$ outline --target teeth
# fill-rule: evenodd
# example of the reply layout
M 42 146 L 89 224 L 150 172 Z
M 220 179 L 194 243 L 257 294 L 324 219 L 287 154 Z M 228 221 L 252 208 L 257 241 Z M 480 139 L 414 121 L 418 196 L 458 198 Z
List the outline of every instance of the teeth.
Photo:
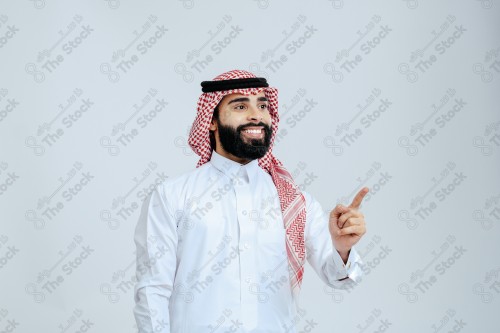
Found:
M 259 129 L 256 130 L 252 129 L 249 129 L 245 130 L 245 132 L 255 134 L 260 134 L 261 132 L 261 130 Z

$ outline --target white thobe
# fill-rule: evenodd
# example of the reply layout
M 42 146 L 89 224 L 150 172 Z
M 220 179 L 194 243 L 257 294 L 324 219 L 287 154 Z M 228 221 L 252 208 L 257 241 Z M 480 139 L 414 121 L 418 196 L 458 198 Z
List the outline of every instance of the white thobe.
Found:
M 285 242 L 285 232 L 277 191 L 270 175 L 258 166 L 258 161 L 254 160 L 244 165 L 223 157 L 214 151 L 209 162 L 190 172 L 164 181 L 144 201 L 135 233 L 137 256 L 134 315 L 140 332 L 172 333 L 193 332 L 296 332 L 293 323 L 297 321 L 297 310 L 291 291 Z M 303 191 L 306 201 L 305 243 L 307 260 L 322 281 L 333 288 L 343 288 L 361 280 L 361 260 L 356 250 L 352 247 L 346 265 L 334 248 L 328 226 L 328 216 L 317 201 L 307 192 Z

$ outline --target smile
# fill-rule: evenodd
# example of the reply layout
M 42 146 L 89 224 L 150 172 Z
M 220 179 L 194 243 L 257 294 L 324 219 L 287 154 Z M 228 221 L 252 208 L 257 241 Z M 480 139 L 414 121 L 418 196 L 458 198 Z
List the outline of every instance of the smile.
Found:
M 261 133 L 261 129 L 248 129 L 244 130 L 244 132 L 249 133 L 255 134 L 259 134 Z
M 261 127 L 250 127 L 242 130 L 245 136 L 252 138 L 262 138 L 264 134 L 264 129 Z

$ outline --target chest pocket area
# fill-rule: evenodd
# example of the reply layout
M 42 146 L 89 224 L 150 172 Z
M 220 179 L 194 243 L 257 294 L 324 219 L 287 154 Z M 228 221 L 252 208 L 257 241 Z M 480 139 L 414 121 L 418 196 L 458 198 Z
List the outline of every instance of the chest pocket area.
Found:
M 263 221 L 259 224 L 258 231 L 258 244 L 261 249 L 265 255 L 278 256 L 282 256 L 286 251 L 286 231 L 284 227 L 283 223 L 281 219 L 275 219 L 271 220 Z

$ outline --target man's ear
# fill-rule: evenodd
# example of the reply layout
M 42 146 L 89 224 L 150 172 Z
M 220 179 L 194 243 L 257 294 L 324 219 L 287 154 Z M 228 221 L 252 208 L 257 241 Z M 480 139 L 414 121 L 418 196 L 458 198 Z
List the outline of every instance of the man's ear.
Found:
M 213 118 L 212 119 L 211 123 L 209 129 L 209 130 L 214 131 L 217 129 L 217 120 Z

